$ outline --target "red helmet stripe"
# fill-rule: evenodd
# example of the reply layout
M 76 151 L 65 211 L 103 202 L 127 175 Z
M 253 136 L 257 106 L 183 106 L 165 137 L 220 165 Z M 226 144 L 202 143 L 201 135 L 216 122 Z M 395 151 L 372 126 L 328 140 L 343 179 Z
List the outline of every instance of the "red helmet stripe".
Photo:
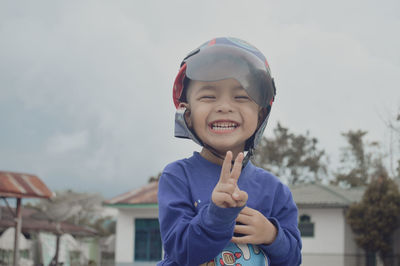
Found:
M 180 100 L 179 100 L 181 96 L 183 88 L 183 82 L 185 77 L 186 67 L 187 67 L 186 62 L 181 68 L 179 71 L 174 83 L 173 90 L 173 100 L 176 108 L 178 108 L 179 104 L 180 104 Z
M 215 44 L 216 43 L 216 39 L 212 39 L 208 44 L 208 46 L 211 46 Z

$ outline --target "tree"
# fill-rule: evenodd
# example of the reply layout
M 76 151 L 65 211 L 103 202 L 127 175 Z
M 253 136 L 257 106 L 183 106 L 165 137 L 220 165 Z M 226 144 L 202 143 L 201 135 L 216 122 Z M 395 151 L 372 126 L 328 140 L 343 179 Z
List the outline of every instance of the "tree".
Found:
M 378 253 L 384 263 L 385 266 L 389 266 L 393 265 L 392 257 L 393 235 L 394 231 L 399 227 L 400 215 L 400 195 L 399 190 L 395 182 L 389 178 L 385 169 L 382 165 L 374 172 L 374 178 L 367 188 L 364 194 L 361 202 L 351 205 L 348 210 L 346 216 L 348 222 L 356 236 L 355 240 L 358 245 L 365 250 L 367 254 L 371 254 Z M 366 265 L 375 265 L 369 264 Z
M 289 184 L 293 184 L 318 181 L 327 177 L 327 163 L 328 159 L 324 150 L 318 149 L 317 145 L 319 141 L 315 138 L 310 136 L 309 131 L 305 135 L 299 134 L 297 135 L 289 131 L 289 129 L 283 126 L 278 122 L 273 131 L 274 136 L 270 138 L 263 137 L 255 153 L 253 160 L 254 164 L 269 171 L 283 179 Z
M 397 172 L 397 178 L 400 178 L 400 160 L 398 160 L 398 166 L 396 170 Z
M 111 218 L 113 217 L 107 216 L 103 217 L 98 218 L 89 224 L 86 226 L 88 226 L 96 230 L 97 234 L 100 236 L 109 236 L 115 233 L 116 227 L 116 221 Z
M 390 118 L 386 123 L 387 127 L 389 128 L 390 138 L 389 148 L 390 164 L 390 169 L 392 174 L 396 175 L 397 178 L 400 178 L 400 154 L 397 154 L 397 167 L 394 171 L 394 164 L 396 149 L 396 145 L 397 147 L 397 152 L 400 153 L 400 110 L 395 117 Z M 394 142 L 398 142 L 395 145 Z M 393 136 L 394 134 L 394 138 L 393 140 Z
M 60 238 L 63 233 L 60 228 L 60 222 L 69 222 L 78 225 L 87 226 L 99 231 L 99 235 L 107 235 L 112 234 L 113 225 L 107 224 L 105 223 L 105 219 L 109 218 L 102 217 L 101 214 L 103 208 L 102 205 L 103 198 L 100 194 L 80 193 L 69 190 L 67 191 L 63 191 L 57 192 L 55 197 L 50 200 L 40 199 L 33 207 L 39 210 L 39 213 L 35 215 L 36 218 L 49 220 L 50 222 L 54 222 L 58 231 L 56 234 L 56 251 L 51 263 L 51 265 L 58 265 L 59 248 Z
M 340 160 L 340 166 L 337 172 L 333 174 L 337 177 L 334 183 L 341 184 L 352 187 L 363 186 L 367 185 L 370 181 L 373 173 L 380 163 L 381 164 L 383 156 L 379 151 L 379 142 L 366 142 L 363 138 L 367 135 L 366 131 L 359 130 L 353 131 L 351 130 L 341 134 L 347 141 L 348 145 L 342 149 Z
M 154 182 L 158 182 L 160 178 L 162 173 L 160 172 L 155 176 L 153 176 L 149 177 L 148 182 L 149 183 Z
M 389 144 L 387 153 L 389 158 L 388 163 L 388 169 L 392 177 L 400 178 L 400 107 L 399 105 L 397 112 L 390 111 L 385 118 L 381 118 L 388 130 L 388 135 L 389 139 L 388 144 Z

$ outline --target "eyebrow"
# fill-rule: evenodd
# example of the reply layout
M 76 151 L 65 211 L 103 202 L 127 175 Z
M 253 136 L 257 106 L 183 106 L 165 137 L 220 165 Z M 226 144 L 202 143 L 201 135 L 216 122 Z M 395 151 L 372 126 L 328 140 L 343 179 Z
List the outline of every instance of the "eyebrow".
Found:
M 217 87 L 212 85 L 205 85 L 201 87 L 200 87 L 198 91 L 197 92 L 207 91 L 211 90 L 209 91 L 216 91 L 217 89 Z

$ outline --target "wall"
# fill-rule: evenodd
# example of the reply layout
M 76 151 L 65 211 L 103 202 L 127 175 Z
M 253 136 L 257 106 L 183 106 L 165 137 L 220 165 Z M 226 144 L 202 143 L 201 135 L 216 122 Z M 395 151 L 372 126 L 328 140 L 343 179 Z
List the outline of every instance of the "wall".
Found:
M 303 237 L 302 240 L 303 245 L 302 252 L 303 261 L 302 265 L 311 266 L 318 266 L 322 265 L 327 266 L 345 266 L 344 264 L 345 222 L 342 208 L 314 208 L 306 209 L 299 209 L 299 216 L 306 214 L 310 216 L 311 220 L 314 224 L 314 237 Z
M 131 266 L 129 265 L 141 266 L 154 265 L 154 262 L 149 263 L 143 262 L 134 262 L 134 249 L 135 251 L 134 243 L 135 235 L 134 220 L 137 218 L 158 218 L 158 208 L 127 208 L 125 209 L 119 209 L 117 218 L 116 233 L 116 250 L 115 254 L 116 266 Z

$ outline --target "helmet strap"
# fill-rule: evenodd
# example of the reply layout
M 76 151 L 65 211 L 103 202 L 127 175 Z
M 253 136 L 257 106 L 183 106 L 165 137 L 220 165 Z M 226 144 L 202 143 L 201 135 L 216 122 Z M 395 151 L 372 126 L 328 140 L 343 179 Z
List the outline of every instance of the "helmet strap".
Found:
M 249 149 L 242 163 L 242 170 L 245 167 L 253 155 L 253 148 L 249 148 Z
M 226 158 L 218 152 L 216 149 L 211 146 L 206 144 L 207 143 L 203 143 L 203 147 L 207 149 L 209 151 L 215 156 L 220 159 L 223 160 Z M 242 169 L 245 167 L 253 155 L 253 148 L 250 148 L 243 160 L 242 165 Z M 232 167 L 233 166 L 235 161 L 233 159 L 231 162 Z
M 202 143 L 204 148 L 205 148 L 209 151 L 215 156 L 220 159 L 224 160 L 224 156 L 220 154 L 219 154 L 217 150 L 211 146 L 205 143 Z

